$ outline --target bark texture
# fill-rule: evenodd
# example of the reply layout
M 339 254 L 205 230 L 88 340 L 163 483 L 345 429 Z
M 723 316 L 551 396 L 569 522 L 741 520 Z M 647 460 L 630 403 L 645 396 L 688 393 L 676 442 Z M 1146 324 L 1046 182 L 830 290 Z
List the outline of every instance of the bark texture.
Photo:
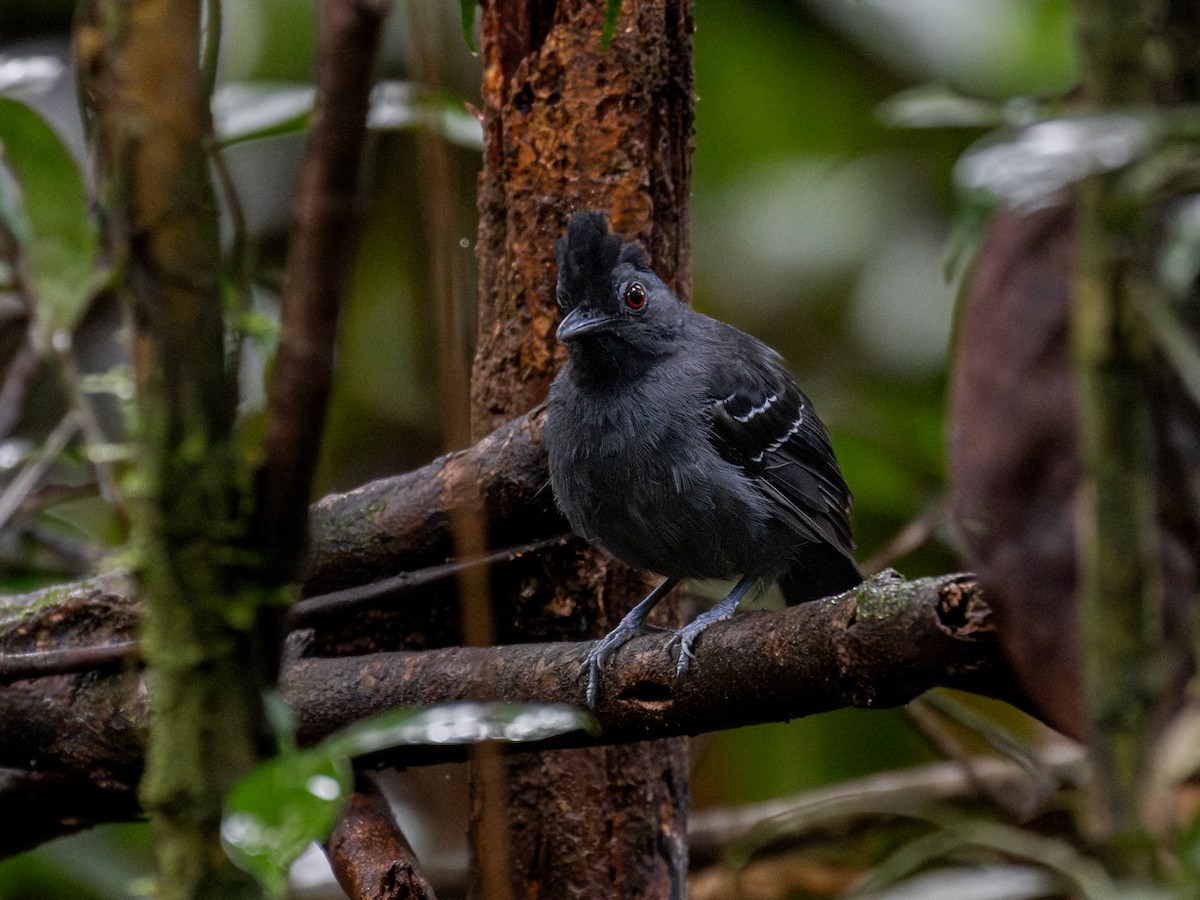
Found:
M 542 400 L 562 358 L 555 341 L 553 246 L 573 210 L 604 209 L 614 230 L 644 243 L 660 275 L 686 300 L 690 294 L 689 214 L 693 118 L 692 5 L 684 0 L 655 0 L 625 4 L 614 41 L 607 54 L 599 51 L 601 5 L 587 0 L 490 0 L 483 4 L 482 34 L 485 155 L 478 196 L 480 281 L 478 347 L 472 382 L 473 419 L 479 435 Z
M 339 821 L 326 843 L 326 852 L 338 883 L 352 900 L 436 900 L 433 889 L 418 867 L 413 850 L 397 826 L 386 799 L 365 775 L 357 789 L 350 797 Z
M 572 210 L 602 208 L 617 231 L 643 241 L 659 272 L 684 298 L 690 294 L 688 235 L 693 92 L 691 50 L 692 16 L 689 0 L 655 0 L 625 4 L 609 51 L 599 50 L 603 5 L 589 0 L 488 0 L 482 4 L 484 166 L 478 191 L 480 280 L 477 354 L 472 375 L 472 429 L 478 436 L 542 400 L 562 358 L 555 341 L 553 248 Z M 684 744 L 675 742 L 615 749 L 551 753 L 514 760 L 480 760 L 474 782 L 477 894 L 492 896 L 683 896 L 686 867 L 684 824 L 687 802 Z M 543 578 L 531 578 L 518 602 L 476 603 L 478 608 L 497 609 L 496 630 L 520 641 L 538 637 L 568 639 L 603 633 L 645 592 L 646 583 L 626 570 L 576 550 L 546 556 Z

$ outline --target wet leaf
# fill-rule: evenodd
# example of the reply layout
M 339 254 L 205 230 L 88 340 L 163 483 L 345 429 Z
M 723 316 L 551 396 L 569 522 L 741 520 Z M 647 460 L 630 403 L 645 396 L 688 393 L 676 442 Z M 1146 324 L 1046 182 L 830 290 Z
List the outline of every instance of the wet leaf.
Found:
M 381 714 L 349 727 L 328 739 L 338 752 L 350 756 L 359 756 L 396 746 L 419 744 L 461 744 L 495 740 L 510 742 L 534 741 L 577 730 L 594 733 L 595 721 L 587 712 L 566 705 L 467 702 L 441 705 L 426 709 L 402 709 Z
M 214 129 L 222 146 L 304 131 L 310 123 L 315 101 L 315 90 L 311 85 L 292 83 L 265 82 L 228 84 L 217 90 L 213 102 Z M 367 125 L 374 130 L 397 130 L 424 129 L 439 134 L 454 143 L 476 150 L 483 149 L 482 129 L 477 119 L 468 112 L 460 99 L 422 91 L 409 82 L 390 80 L 377 83 L 371 93 Z
M 254 875 L 268 892 L 281 896 L 286 888 L 289 867 L 311 842 L 326 837 L 332 830 L 351 791 L 352 777 L 348 759 L 336 756 L 322 745 L 309 750 L 287 752 L 258 767 L 236 784 L 227 797 L 221 831 L 222 842 L 231 859 L 239 866 Z
M 876 109 L 876 115 L 888 126 L 910 128 L 951 127 L 996 127 L 1009 121 L 1003 105 L 995 101 L 966 96 L 942 84 L 924 84 L 904 90 L 883 101 Z
M 467 111 L 461 99 L 421 90 L 413 83 L 392 80 L 379 82 L 372 91 L 367 126 L 376 130 L 393 130 L 424 129 L 437 134 L 456 144 L 478 151 L 483 147 L 482 127 L 479 121 Z
M 89 213 L 81 172 L 64 144 L 43 118 L 22 102 L 0 96 L 0 153 L 19 191 L 19 197 L 6 197 L 0 204 L 20 245 L 29 282 L 36 304 L 35 313 L 42 325 L 42 333 L 47 339 L 56 332 L 73 330 L 104 275 L 98 271 L 99 238 Z
M 474 29 L 475 11 L 477 4 L 477 0 L 460 0 L 460 17 L 462 34 L 465 44 L 473 54 L 478 54 L 478 49 L 474 40 Z
M 308 127 L 315 100 L 315 89 L 312 85 L 287 82 L 229 83 L 220 87 L 213 96 L 212 109 L 215 133 L 223 146 L 285 134 L 301 132 Z
M 1058 201 L 1063 190 L 1088 176 L 1121 169 L 1142 158 L 1156 145 L 1162 133 L 1162 127 L 1150 116 L 1126 112 L 1042 121 L 1008 134 L 986 139 L 965 153 L 955 166 L 955 179 L 968 192 L 980 191 L 995 197 L 1005 205 L 1030 211 L 1047 207 Z
M 233 787 L 226 800 L 221 839 L 232 861 L 258 878 L 267 891 L 279 895 L 286 888 L 288 869 L 312 840 L 324 840 L 331 832 L 352 789 L 351 758 L 402 745 L 474 743 L 491 740 L 514 742 L 533 741 L 580 729 L 595 733 L 595 719 L 584 711 L 563 705 L 498 703 L 456 703 L 427 708 L 400 709 L 382 713 L 333 734 L 312 748 L 301 750 L 290 749 L 253 770 Z
M 64 70 L 64 63 L 56 57 L 47 55 L 8 56 L 0 54 L 0 93 L 31 95 L 44 94 L 55 86 L 61 77 Z

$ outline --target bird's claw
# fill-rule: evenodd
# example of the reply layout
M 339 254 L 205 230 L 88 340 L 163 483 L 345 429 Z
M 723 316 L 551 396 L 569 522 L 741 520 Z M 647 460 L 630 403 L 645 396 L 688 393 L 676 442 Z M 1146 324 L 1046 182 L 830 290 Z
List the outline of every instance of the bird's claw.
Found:
M 614 652 L 638 634 L 649 632 L 659 632 L 665 630 L 645 623 L 629 624 L 622 622 L 591 649 L 581 664 L 580 674 L 587 673 L 586 701 L 588 708 L 594 710 L 598 699 L 601 671 Z M 679 645 L 679 655 L 676 665 L 676 678 L 686 675 L 695 656 L 693 647 L 696 640 L 713 622 L 728 618 L 728 613 L 717 617 L 701 616 L 688 625 L 675 631 L 666 644 L 667 654 L 671 653 L 673 647 Z
M 691 662 L 696 658 L 692 648 L 700 635 L 712 625 L 730 619 L 750 582 L 744 581 L 738 585 L 742 590 L 736 588 L 723 600 L 715 606 L 675 632 L 668 646 L 678 644 L 680 652 L 676 667 L 676 677 L 682 677 L 689 671 Z
M 689 625 L 676 631 L 668 643 L 668 654 L 673 646 L 678 645 L 679 649 L 679 655 L 676 666 L 676 678 L 682 677 L 688 672 L 691 662 L 696 658 L 692 648 L 695 641 L 704 628 L 693 630 Z
M 591 649 L 581 664 L 580 674 L 587 673 L 587 683 L 586 700 L 588 708 L 594 710 L 598 699 L 601 670 L 614 652 L 638 634 L 647 631 L 657 631 L 661 629 L 641 624 L 629 624 L 622 622 Z
M 610 655 L 620 644 L 609 644 L 613 634 L 609 634 L 591 649 L 580 666 L 580 675 L 586 672 L 587 676 L 586 702 L 589 709 L 595 709 L 599 691 L 599 680 L 601 670 Z
M 595 709 L 599 694 L 601 671 L 615 651 L 640 633 L 663 631 L 663 629 L 643 624 L 638 626 L 628 627 L 619 626 L 598 642 L 589 652 L 581 664 L 580 674 L 587 673 L 586 703 L 590 709 Z M 708 623 L 700 623 L 700 627 L 693 627 L 698 623 L 694 622 L 673 633 L 666 645 L 668 655 L 675 644 L 679 646 L 679 657 L 676 667 L 676 678 L 686 674 L 695 655 L 692 649 L 695 640 L 707 627 Z

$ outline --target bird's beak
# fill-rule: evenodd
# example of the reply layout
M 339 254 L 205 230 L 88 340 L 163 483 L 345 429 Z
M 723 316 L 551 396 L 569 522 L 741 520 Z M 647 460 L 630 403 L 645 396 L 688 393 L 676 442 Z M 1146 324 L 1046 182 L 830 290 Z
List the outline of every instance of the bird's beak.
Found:
M 579 306 L 570 311 L 562 320 L 557 330 L 557 337 L 560 342 L 564 342 L 583 337 L 583 336 L 614 327 L 617 321 L 614 317 L 584 306 Z

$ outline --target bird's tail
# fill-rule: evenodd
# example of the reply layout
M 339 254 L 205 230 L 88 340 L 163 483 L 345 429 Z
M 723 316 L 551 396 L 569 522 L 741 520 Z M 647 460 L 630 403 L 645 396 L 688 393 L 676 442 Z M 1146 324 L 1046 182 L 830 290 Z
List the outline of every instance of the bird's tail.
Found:
M 865 579 L 853 560 L 829 544 L 810 543 L 801 548 L 794 562 L 779 580 L 780 587 L 787 604 L 794 605 L 838 594 L 857 586 Z

